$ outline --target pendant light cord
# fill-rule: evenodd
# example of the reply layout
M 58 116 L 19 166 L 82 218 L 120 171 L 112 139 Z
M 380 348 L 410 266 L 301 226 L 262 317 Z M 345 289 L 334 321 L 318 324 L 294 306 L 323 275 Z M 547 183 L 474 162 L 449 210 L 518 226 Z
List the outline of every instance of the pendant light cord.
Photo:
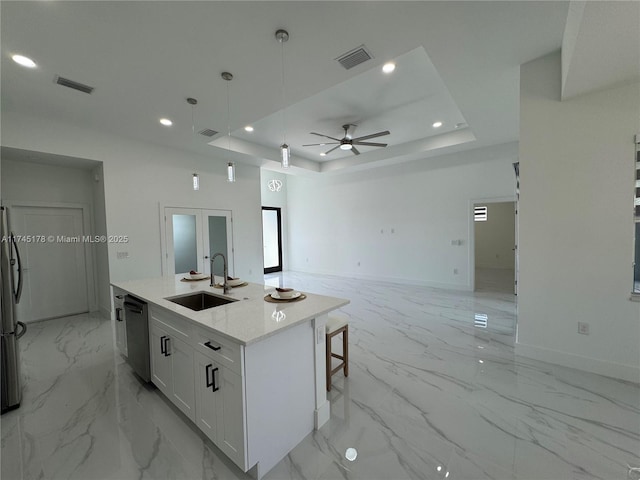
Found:
M 195 107 L 193 104 L 191 107 L 192 113 L 191 111 L 192 121 L 192 133 L 195 139 L 195 130 L 194 115 L 194 111 Z
M 227 131 L 228 145 L 228 149 L 229 153 L 231 151 L 230 146 L 230 139 L 231 135 L 230 128 L 230 94 L 229 90 L 230 86 L 230 81 L 227 81 L 227 125 L 228 133 Z
M 282 78 L 282 94 L 283 108 L 282 112 L 283 130 L 283 144 L 286 144 L 286 108 L 285 85 L 285 67 L 284 44 L 284 40 L 281 40 L 281 58 L 282 72 L 281 70 Z

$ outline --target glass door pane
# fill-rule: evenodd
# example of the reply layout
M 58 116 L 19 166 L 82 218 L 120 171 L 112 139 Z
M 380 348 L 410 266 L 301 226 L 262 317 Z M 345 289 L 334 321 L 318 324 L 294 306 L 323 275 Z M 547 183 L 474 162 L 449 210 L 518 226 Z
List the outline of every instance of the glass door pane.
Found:
M 204 273 L 210 273 L 210 258 L 217 253 L 222 253 L 226 257 L 228 268 L 228 276 L 234 276 L 234 268 L 231 211 L 223 210 L 202 210 L 204 256 L 205 260 Z M 223 263 L 222 259 L 218 257 L 215 262 L 213 275 L 223 278 Z
M 214 255 L 216 253 L 223 253 L 228 260 L 227 240 L 226 217 L 208 216 L 208 229 L 209 235 L 208 242 L 210 255 Z M 216 275 L 223 276 L 223 261 L 216 261 L 214 273 Z
M 175 273 L 185 273 L 193 270 L 198 271 L 198 266 L 197 243 L 196 215 L 172 214 L 173 239 L 174 261 Z

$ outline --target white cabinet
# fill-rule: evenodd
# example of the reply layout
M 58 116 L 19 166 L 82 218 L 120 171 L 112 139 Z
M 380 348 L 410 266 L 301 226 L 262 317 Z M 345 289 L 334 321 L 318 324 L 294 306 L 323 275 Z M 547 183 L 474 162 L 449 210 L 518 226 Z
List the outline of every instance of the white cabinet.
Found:
M 245 471 L 247 470 L 245 454 L 245 422 L 242 377 L 220 363 L 213 352 L 208 356 L 196 350 L 194 359 L 196 386 L 196 424 L 230 459 Z
M 165 353 L 165 346 L 168 335 L 162 328 L 152 323 L 150 326 L 150 362 L 152 382 L 167 396 L 171 397 L 170 386 L 171 382 L 170 378 L 171 372 L 171 366 L 170 359 Z
M 215 373 L 215 363 L 200 352 L 195 352 L 194 357 L 195 376 L 196 382 L 195 388 L 196 396 L 196 408 L 195 423 L 213 442 L 217 442 L 217 415 L 218 409 L 217 404 L 220 397 L 213 389 L 213 380 L 212 378 Z
M 192 420 L 222 452 L 244 472 L 252 471 L 251 475 L 259 479 L 291 451 L 314 428 L 315 404 L 315 353 L 312 347 L 316 338 L 314 329 L 310 323 L 299 324 L 250 345 L 243 345 L 220 333 L 196 324 L 166 309 L 150 304 L 150 335 L 151 375 L 152 381 L 168 399 Z
M 114 312 L 116 346 L 122 355 L 128 356 L 127 347 L 126 324 L 126 319 L 124 305 L 124 297 L 127 293 L 114 287 L 113 290 Z
M 193 362 L 194 352 L 191 346 L 176 337 L 171 337 L 167 343 L 168 349 L 168 354 L 171 359 L 171 375 L 173 402 L 192 420 L 194 419 L 195 409 L 194 372 Z
M 222 398 L 222 402 L 218 402 L 218 439 L 217 446 L 239 466 L 246 471 L 247 467 L 245 457 L 245 446 L 246 442 L 245 433 L 245 416 L 242 379 L 241 376 L 224 367 L 220 369 L 221 375 L 219 379 L 220 388 L 219 392 Z
M 193 348 L 169 328 L 163 328 L 162 323 L 152 317 L 150 321 L 150 335 L 151 375 L 153 383 L 186 415 L 192 420 L 194 420 L 195 393 L 194 388 Z

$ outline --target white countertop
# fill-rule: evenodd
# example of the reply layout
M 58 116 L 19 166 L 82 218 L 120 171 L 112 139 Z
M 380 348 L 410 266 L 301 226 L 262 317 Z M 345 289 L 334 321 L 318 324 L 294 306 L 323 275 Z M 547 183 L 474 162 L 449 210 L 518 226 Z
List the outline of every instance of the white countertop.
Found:
M 275 287 L 251 283 L 245 286 L 232 288 L 229 294 L 224 294 L 222 289 L 209 286 L 210 280 L 184 282 L 179 280 L 185 276 L 181 274 L 174 277 L 164 277 L 116 282 L 112 282 L 113 286 L 119 288 L 148 303 L 157 305 L 198 325 L 206 327 L 243 345 L 248 345 L 275 334 L 280 331 L 334 310 L 348 304 L 349 300 L 304 292 L 308 298 L 294 302 L 269 303 L 264 300 L 264 296 L 275 291 Z M 203 291 L 240 301 L 200 311 L 195 311 L 172 302 L 165 298 Z M 222 277 L 216 277 L 216 282 L 222 281 Z

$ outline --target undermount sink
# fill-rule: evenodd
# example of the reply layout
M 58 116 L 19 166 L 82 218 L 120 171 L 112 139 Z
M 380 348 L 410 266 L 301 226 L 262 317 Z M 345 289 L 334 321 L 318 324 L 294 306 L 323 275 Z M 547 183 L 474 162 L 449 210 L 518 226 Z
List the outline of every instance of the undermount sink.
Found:
M 231 299 L 205 292 L 199 292 L 197 293 L 167 298 L 165 299 L 188 308 L 195 311 L 199 311 L 224 305 L 237 301 L 236 299 Z

